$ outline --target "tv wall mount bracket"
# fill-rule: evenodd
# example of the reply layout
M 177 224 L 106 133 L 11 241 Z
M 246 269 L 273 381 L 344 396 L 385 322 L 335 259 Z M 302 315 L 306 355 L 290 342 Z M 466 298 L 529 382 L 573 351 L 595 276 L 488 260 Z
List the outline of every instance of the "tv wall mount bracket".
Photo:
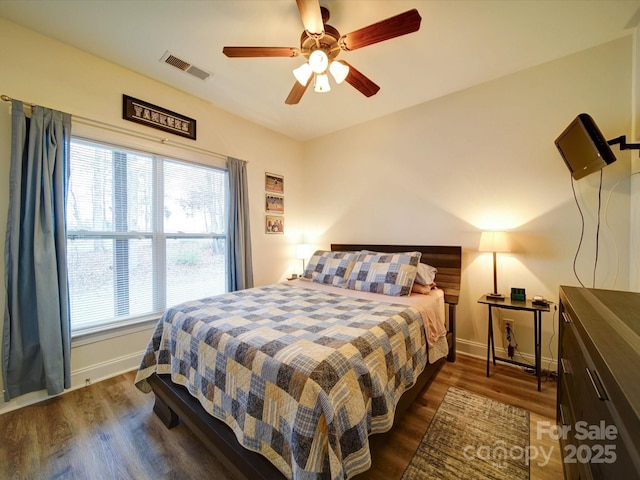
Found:
M 620 144 L 620 150 L 640 150 L 640 143 L 626 143 L 626 135 L 623 135 L 607 141 L 608 145 L 613 145 Z

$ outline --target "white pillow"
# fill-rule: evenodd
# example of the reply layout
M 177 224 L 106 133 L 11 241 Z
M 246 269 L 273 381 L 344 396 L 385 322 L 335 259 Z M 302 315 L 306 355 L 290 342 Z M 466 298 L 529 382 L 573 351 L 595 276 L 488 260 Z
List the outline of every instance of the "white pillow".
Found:
M 415 278 L 415 282 L 422 285 L 430 285 L 434 283 L 437 270 L 435 267 L 422 263 L 418 263 L 418 270 L 417 274 Z

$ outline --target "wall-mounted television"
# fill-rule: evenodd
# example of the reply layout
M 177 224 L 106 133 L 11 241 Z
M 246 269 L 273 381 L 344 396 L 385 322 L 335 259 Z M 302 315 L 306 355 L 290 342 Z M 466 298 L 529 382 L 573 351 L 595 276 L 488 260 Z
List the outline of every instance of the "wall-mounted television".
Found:
M 616 159 L 609 145 L 591 116 L 585 113 L 581 113 L 571 122 L 555 141 L 555 145 L 558 149 L 573 178 L 577 180 L 597 171 L 617 160 Z

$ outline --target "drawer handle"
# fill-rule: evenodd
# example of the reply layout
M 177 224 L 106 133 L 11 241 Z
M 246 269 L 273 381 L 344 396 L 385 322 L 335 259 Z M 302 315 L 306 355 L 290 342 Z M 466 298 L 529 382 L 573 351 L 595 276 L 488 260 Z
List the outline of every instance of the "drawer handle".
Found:
M 569 361 L 561 357 L 560 362 L 563 374 L 569 375 L 572 373 Z
M 606 395 L 602 393 L 599 387 L 600 383 L 599 379 L 597 376 L 597 372 L 594 371 L 593 374 L 589 368 L 586 368 L 586 371 L 589 378 L 598 398 L 603 401 L 608 399 Z
M 563 319 L 565 323 L 572 323 L 572 320 L 570 316 L 563 311 L 562 314 Z
M 560 419 L 561 425 L 568 425 L 565 419 L 564 409 L 564 405 L 560 404 L 559 403 L 559 407 Z

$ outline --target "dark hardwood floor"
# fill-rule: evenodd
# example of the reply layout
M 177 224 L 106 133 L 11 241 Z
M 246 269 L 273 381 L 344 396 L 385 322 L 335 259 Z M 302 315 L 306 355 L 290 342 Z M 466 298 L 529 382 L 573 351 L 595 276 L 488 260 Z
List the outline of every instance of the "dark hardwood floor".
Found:
M 234 479 L 223 463 L 206 450 L 183 424 L 168 431 L 152 412 L 153 394 L 144 395 L 133 386 L 134 371 L 0 416 L 0 479 Z M 531 461 L 531 479 L 562 479 L 562 469 L 558 443 L 548 439 L 536 440 L 536 421 L 554 422 L 556 385 L 553 381 L 543 383 L 541 392 L 537 392 L 535 377 L 509 365 L 492 366 L 491 378 L 486 378 L 486 363 L 482 360 L 458 354 L 458 361 L 444 365 L 430 386 L 424 390 L 393 430 L 387 434 L 373 436 L 371 440 L 373 467 L 356 479 L 387 480 L 399 479 L 414 453 L 449 386 L 455 386 L 531 411 L 531 444 L 541 443 L 554 450 L 553 460 L 543 467 Z

